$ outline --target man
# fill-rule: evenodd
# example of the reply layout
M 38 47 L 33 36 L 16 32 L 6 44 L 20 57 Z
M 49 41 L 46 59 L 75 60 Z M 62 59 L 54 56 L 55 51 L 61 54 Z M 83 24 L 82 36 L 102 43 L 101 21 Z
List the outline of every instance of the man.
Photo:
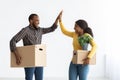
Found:
M 57 18 L 52 26 L 48 28 L 42 28 L 38 26 L 39 24 L 39 16 L 36 14 L 31 14 L 28 19 L 29 20 L 29 24 L 28 26 L 24 28 L 13 37 L 10 42 L 10 48 L 11 52 L 13 52 L 16 58 L 16 64 L 19 65 L 21 64 L 22 60 L 22 58 L 19 54 L 16 49 L 16 43 L 22 39 L 23 41 L 24 46 L 30 45 L 41 44 L 42 35 L 47 33 L 52 32 L 57 28 L 58 18 L 57 16 Z M 35 80 L 43 80 L 43 67 L 34 67 L 30 68 L 24 68 L 25 70 L 25 79 L 28 80 L 32 80 L 33 78 L 34 73 L 35 75 Z

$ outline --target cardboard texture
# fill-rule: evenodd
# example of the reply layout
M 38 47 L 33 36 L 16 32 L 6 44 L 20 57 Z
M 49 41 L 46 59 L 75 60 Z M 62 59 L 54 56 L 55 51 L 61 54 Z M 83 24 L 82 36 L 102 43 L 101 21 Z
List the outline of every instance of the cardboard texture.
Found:
M 22 58 L 22 61 L 20 65 L 17 65 L 16 63 L 16 59 L 14 53 L 11 53 L 11 67 L 41 67 L 39 66 L 45 67 L 46 65 L 46 45 L 42 44 L 38 45 L 33 45 L 27 46 L 17 47 L 17 50 Z
M 84 61 L 85 57 L 86 59 L 89 53 L 89 51 L 83 50 L 77 50 L 77 53 L 73 55 L 73 59 L 72 60 L 73 64 L 83 64 L 83 59 Z M 90 60 L 89 64 L 91 65 L 95 65 L 96 63 L 96 53 Z

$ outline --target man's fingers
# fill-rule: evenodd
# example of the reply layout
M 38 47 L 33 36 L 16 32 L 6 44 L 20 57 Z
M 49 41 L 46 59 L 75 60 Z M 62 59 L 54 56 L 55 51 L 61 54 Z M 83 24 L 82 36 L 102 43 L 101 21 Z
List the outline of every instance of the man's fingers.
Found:
M 58 14 L 61 15 L 63 11 L 62 11 Z
M 22 60 L 22 57 L 20 57 L 20 60 Z
M 22 64 L 21 63 L 21 60 L 18 60 L 18 65 Z
M 61 15 L 63 13 L 63 9 L 60 13 Z
M 60 18 L 62 16 L 63 10 L 62 10 L 59 15 L 58 17 Z
M 18 61 L 16 61 L 16 64 L 19 65 L 21 63 Z
M 23 58 L 19 57 L 16 61 L 17 65 L 20 65 L 21 63 L 21 59 Z

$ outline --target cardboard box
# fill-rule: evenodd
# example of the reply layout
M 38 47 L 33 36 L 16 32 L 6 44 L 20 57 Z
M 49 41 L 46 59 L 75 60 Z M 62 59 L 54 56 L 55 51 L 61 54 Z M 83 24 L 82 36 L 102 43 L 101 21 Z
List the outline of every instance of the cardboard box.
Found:
M 17 50 L 22 58 L 22 61 L 20 65 L 17 65 L 16 63 L 16 59 L 14 53 L 11 53 L 11 67 L 36 67 L 40 66 L 45 67 L 46 65 L 46 46 L 43 44 L 39 45 L 34 45 L 19 47 L 17 47 Z
M 83 50 L 78 50 L 76 54 L 73 55 L 73 59 L 72 60 L 73 64 L 83 64 L 83 59 L 84 61 L 85 57 L 86 59 L 89 53 L 89 51 Z M 95 65 L 96 63 L 96 53 L 90 60 L 89 64 L 91 65 Z

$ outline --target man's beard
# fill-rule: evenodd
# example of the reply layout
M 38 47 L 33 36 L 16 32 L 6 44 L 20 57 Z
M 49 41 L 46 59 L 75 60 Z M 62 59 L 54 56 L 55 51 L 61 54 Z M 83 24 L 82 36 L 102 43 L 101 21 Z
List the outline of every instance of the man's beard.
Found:
M 31 25 L 36 29 L 39 29 L 37 28 L 39 27 L 34 24 Z

